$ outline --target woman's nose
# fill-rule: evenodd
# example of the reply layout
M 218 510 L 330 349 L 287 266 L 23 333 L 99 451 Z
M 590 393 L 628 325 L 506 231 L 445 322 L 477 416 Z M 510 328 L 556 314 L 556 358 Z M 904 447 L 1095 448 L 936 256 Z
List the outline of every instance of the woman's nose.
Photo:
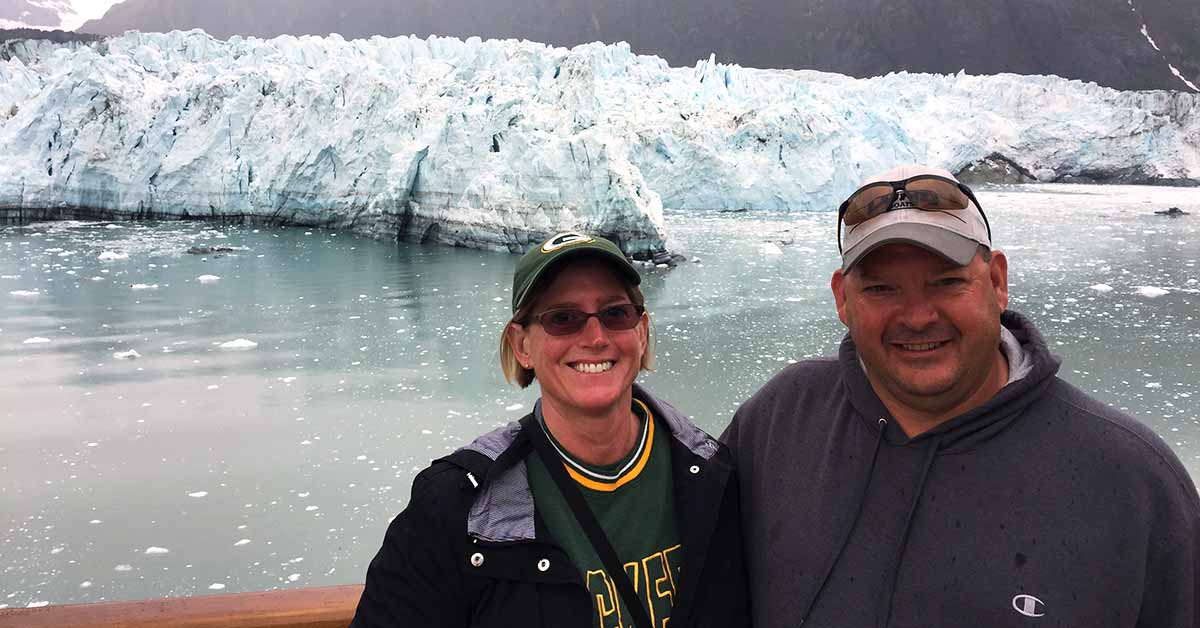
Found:
M 608 342 L 608 336 L 607 331 L 600 322 L 598 316 L 591 316 L 587 320 L 581 333 L 583 342 L 589 346 L 605 346 Z

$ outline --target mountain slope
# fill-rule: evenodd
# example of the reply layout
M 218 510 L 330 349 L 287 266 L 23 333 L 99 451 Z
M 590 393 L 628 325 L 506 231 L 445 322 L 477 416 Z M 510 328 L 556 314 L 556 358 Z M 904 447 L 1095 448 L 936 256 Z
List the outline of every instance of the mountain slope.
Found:
M 301 5 L 285 0 L 128 0 L 112 7 L 102 19 L 86 23 L 80 31 L 115 35 L 129 29 L 152 31 L 199 28 L 220 39 L 236 35 L 266 36 L 339 33 L 347 38 L 409 34 L 528 39 L 565 47 L 592 41 L 628 41 L 635 52 L 661 56 L 674 66 L 690 65 L 714 52 L 720 61 L 751 67 L 816 69 L 864 77 L 895 71 L 1042 74 L 1053 74 L 1122 89 L 1192 89 L 1187 82 L 1200 85 L 1200 4 L 1189 0 L 968 0 L 949 13 L 943 0 L 664 0 L 648 3 L 631 0 L 517 0 L 509 4 L 479 0 L 412 0 L 404 5 L 368 0 L 312 0 Z

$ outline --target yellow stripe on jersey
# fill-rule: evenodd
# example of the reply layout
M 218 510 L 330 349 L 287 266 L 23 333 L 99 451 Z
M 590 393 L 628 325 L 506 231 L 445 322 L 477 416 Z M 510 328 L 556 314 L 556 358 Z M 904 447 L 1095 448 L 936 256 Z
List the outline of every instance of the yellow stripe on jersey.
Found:
M 650 458 L 655 436 L 655 425 L 654 418 L 649 409 L 640 400 L 634 399 L 635 402 L 641 404 L 646 413 L 647 427 L 647 440 L 645 448 L 636 463 L 628 473 L 611 483 L 598 482 L 583 475 L 564 462 L 564 467 L 570 477 L 583 487 L 600 492 L 613 492 L 637 478 L 645 467 Z

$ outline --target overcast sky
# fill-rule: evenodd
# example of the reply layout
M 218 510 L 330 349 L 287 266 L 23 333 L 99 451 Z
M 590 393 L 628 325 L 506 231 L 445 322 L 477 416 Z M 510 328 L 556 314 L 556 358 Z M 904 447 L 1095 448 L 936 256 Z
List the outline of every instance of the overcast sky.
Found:
M 78 17 L 78 22 L 71 24 L 63 24 L 64 28 L 74 29 L 81 25 L 85 21 L 98 18 L 102 16 L 108 8 L 117 3 L 120 0 L 70 0 L 71 5 Z

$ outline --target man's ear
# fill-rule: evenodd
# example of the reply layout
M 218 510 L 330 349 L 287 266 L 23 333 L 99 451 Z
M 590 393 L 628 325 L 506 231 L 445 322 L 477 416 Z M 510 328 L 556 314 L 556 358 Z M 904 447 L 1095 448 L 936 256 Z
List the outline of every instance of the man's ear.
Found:
M 992 252 L 992 258 L 989 264 L 989 274 L 996 299 L 1001 311 L 1007 310 L 1008 299 L 1007 259 L 1005 255 L 1002 251 L 996 250 Z
M 836 307 L 839 319 L 848 327 L 845 309 L 846 299 L 845 294 L 847 278 L 843 270 L 840 267 L 834 271 L 830 283 L 831 290 L 835 299 Z

